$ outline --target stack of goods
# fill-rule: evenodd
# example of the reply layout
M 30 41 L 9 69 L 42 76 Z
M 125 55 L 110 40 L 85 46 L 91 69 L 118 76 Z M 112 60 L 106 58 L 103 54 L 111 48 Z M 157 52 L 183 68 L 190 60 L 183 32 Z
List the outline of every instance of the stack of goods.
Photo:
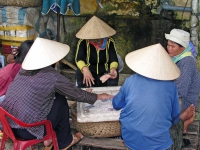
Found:
M 2 46 L 2 51 L 3 55 L 6 55 L 10 53 L 12 48 L 14 48 L 19 47 L 22 42 L 26 40 L 32 40 L 34 39 L 35 31 L 35 27 L 34 29 L 35 23 L 39 17 L 35 15 L 40 14 L 40 10 L 38 6 L 41 6 L 42 2 L 42 0 L 0 0 L 0 5 L 4 6 L 0 8 L 0 13 L 2 14 L 0 17 L 0 38 Z M 30 12 L 28 15 L 27 12 Z M 29 14 L 32 14 L 31 17 Z M 35 22 L 32 21 L 34 20 Z
M 2 53 L 5 54 L 10 54 L 12 48 L 16 48 L 19 47 L 22 42 L 26 40 L 33 40 L 34 38 L 35 33 L 35 29 L 33 27 L 25 25 L 19 25 L 3 23 L 3 24 L 0 25 L 0 38 L 2 41 Z

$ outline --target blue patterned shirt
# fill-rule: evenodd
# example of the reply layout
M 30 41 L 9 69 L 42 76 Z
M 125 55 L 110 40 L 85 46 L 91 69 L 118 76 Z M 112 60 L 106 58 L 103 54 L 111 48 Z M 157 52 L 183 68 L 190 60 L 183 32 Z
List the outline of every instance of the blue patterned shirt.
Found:
M 175 84 L 177 85 L 179 97 L 182 98 L 182 109 L 184 110 L 192 104 L 195 104 L 193 105 L 197 106 L 199 96 L 200 88 L 200 74 L 199 74 L 195 59 L 193 57 L 189 56 L 183 58 L 176 63 L 179 68 L 181 72 L 181 74 L 179 78 L 175 80 Z

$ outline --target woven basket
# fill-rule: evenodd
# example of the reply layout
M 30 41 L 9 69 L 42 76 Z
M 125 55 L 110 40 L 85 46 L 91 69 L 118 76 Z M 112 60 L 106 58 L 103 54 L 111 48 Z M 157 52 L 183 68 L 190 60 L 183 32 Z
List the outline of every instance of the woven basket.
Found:
M 41 6 L 42 2 L 42 0 L 0 0 L 0 5 L 11 6 L 27 7 L 34 7 Z
M 72 125 L 77 131 L 81 132 L 84 136 L 95 137 L 112 137 L 119 136 L 121 135 L 120 128 L 121 126 L 119 121 L 115 121 L 97 122 L 91 122 L 83 123 L 77 122 L 77 107 L 76 103 L 72 105 L 71 110 L 72 121 Z

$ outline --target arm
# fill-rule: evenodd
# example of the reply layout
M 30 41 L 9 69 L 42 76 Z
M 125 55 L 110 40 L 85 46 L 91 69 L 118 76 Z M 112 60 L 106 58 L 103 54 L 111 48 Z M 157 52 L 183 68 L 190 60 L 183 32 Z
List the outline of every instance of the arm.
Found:
M 109 54 L 109 58 L 110 70 L 110 74 L 114 75 L 109 78 L 115 79 L 117 76 L 118 61 L 116 49 L 114 40 L 111 38 L 109 40 L 109 51 L 108 49 Z
M 110 95 L 109 95 L 105 93 L 101 94 L 96 94 L 88 92 L 76 87 L 69 79 L 57 73 L 56 76 L 57 79 L 55 85 L 55 90 L 59 93 L 63 95 L 65 95 L 72 99 L 76 101 L 89 103 L 91 104 L 96 103 L 94 102 L 98 99 L 101 100 L 105 100 L 114 96 Z
M 78 41 L 76 52 L 75 59 L 76 64 L 81 71 L 83 67 L 86 66 L 88 65 L 86 65 L 87 61 L 86 63 L 87 53 L 87 48 L 86 41 L 81 39 Z
M 123 85 L 120 89 L 119 93 L 118 94 L 114 96 L 112 103 L 114 109 L 119 110 L 121 109 L 126 105 L 125 100 L 125 88 L 124 90 L 125 86 Z
M 78 45 L 77 43 L 77 47 L 75 59 L 76 64 L 78 67 L 82 72 L 84 77 L 83 80 L 83 84 L 86 84 L 88 86 L 92 86 L 93 83 L 94 85 L 94 79 L 89 69 L 86 64 L 87 64 L 87 60 L 86 60 L 88 56 L 87 55 L 87 49 L 86 40 L 81 40 L 83 39 L 79 40 Z
M 195 70 L 195 63 L 194 58 L 190 57 L 186 57 L 184 58 L 177 63 L 177 65 L 179 68 L 181 72 L 181 74 L 179 78 L 175 80 L 175 84 L 176 84 L 178 89 L 178 93 L 180 97 L 185 97 L 187 95 L 189 88 L 191 84 L 191 79 L 192 81 L 193 74 Z
M 180 112 L 180 108 L 179 104 L 178 100 L 179 102 L 178 97 L 178 92 L 176 87 L 175 86 L 174 93 L 174 97 L 172 103 L 172 115 L 171 113 L 172 119 L 172 124 L 174 124 L 178 122 L 179 120 Z

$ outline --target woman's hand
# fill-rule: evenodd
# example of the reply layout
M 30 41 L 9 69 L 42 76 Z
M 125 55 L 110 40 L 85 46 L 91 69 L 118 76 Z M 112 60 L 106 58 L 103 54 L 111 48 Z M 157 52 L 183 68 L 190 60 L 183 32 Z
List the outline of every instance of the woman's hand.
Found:
M 113 98 L 114 96 L 115 95 L 111 95 L 104 93 L 100 94 L 97 94 L 97 99 L 100 100 L 106 100 L 110 98 Z
M 102 83 L 106 82 L 109 78 L 114 79 L 117 77 L 117 72 L 115 68 L 112 68 L 110 71 L 110 73 L 104 74 L 104 75 L 100 77 L 100 79 Z
M 92 90 L 92 88 L 88 88 L 87 90 L 86 88 L 86 91 L 92 93 L 93 88 Z
M 111 76 L 110 74 L 106 74 L 102 76 L 101 75 L 100 79 L 102 83 L 106 82 Z
M 16 61 L 15 56 L 11 54 L 10 53 L 7 57 L 7 63 L 11 64 L 9 63 L 15 63 Z
M 92 85 L 93 83 L 94 85 L 94 79 L 89 69 L 87 68 L 89 67 L 83 67 L 82 71 L 83 71 L 84 78 L 83 79 L 83 84 L 87 84 L 86 85 L 91 87 Z
M 111 68 L 110 73 L 108 74 L 112 75 L 110 77 L 111 79 L 115 79 L 117 76 L 117 72 L 115 68 Z

